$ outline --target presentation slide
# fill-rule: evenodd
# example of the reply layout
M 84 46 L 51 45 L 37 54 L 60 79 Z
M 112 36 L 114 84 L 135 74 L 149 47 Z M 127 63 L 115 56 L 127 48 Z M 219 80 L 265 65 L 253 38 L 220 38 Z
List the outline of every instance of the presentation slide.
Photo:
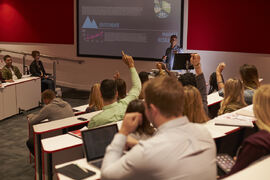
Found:
M 77 5 L 77 15 L 78 19 L 77 24 L 77 37 L 78 55 L 81 56 L 120 57 L 122 49 L 128 54 L 134 57 L 144 59 L 160 59 L 164 54 L 169 45 L 170 36 L 176 34 L 178 37 L 179 44 L 182 33 L 182 19 L 181 14 L 182 8 L 182 4 L 181 0 L 78 0 Z

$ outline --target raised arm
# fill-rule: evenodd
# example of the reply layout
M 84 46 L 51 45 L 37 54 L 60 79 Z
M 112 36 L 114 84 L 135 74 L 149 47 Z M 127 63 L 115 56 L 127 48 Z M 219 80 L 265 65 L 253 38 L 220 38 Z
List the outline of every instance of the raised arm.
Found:
M 223 62 L 219 64 L 216 69 L 216 76 L 218 87 L 219 90 L 225 87 L 224 86 L 224 85 L 221 74 L 222 74 L 222 72 L 226 66 L 227 65 Z
M 191 57 L 190 61 L 191 63 L 194 67 L 196 74 L 196 82 L 197 88 L 199 91 L 201 95 L 205 112 L 208 114 L 208 103 L 207 98 L 206 83 L 205 79 L 201 66 L 201 62 L 200 55 L 198 54 L 192 54 Z
M 132 57 L 133 56 L 126 55 L 122 50 L 122 58 L 125 64 L 127 65 L 131 72 L 131 76 L 132 86 L 128 94 L 122 101 L 124 101 L 128 104 L 131 101 L 139 97 L 141 90 L 141 82 L 137 72 L 134 65 L 134 61 Z

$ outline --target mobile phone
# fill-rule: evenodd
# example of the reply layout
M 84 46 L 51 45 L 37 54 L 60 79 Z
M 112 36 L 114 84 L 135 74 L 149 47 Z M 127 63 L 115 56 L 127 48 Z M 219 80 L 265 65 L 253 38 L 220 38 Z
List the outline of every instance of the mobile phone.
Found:
M 87 121 L 87 119 L 82 117 L 78 117 L 77 119 L 83 121 Z
M 217 164 L 220 169 L 222 169 L 227 175 L 230 172 L 235 163 L 235 162 L 232 157 L 227 154 L 218 154 L 217 157 Z

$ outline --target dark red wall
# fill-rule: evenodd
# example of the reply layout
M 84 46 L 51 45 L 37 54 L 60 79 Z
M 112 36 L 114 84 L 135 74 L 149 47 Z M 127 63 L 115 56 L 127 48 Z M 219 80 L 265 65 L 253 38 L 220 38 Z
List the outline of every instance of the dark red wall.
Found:
M 223 0 L 225 1 L 209 0 L 200 1 L 194 0 L 189 0 L 188 29 L 188 36 L 187 47 L 188 49 L 201 50 L 226 51 L 239 52 L 262 53 L 270 53 L 270 1 L 266 0 L 254 0 L 250 1 L 244 0 Z
M 68 44 L 74 44 L 74 14 L 73 16 L 74 7 L 73 0 L 41 0 L 43 1 L 35 0 L 0 0 L 0 41 L 5 42 L 20 42 L 43 43 Z

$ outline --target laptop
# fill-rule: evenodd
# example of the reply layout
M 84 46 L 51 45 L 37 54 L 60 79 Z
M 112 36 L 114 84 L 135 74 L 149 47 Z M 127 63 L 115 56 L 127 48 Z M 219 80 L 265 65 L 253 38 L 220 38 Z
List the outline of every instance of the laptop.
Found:
M 84 148 L 84 152 L 88 163 L 100 169 L 101 167 L 103 158 L 105 154 L 106 148 L 111 142 L 112 141 L 114 136 L 118 131 L 118 129 L 117 124 L 111 124 L 109 125 L 103 126 L 91 129 L 86 130 L 81 132 L 82 133 L 82 137 Z

